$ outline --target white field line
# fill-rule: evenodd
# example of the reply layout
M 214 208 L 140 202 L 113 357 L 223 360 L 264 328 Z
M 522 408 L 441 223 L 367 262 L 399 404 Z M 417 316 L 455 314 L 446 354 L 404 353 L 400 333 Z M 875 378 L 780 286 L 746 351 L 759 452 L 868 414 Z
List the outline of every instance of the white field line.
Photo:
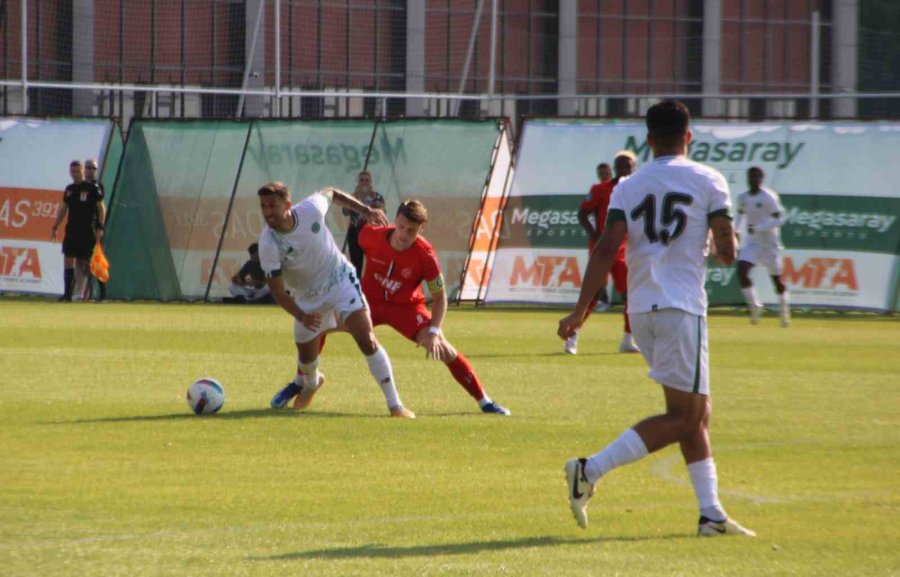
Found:
M 851 499 L 881 496 L 882 492 L 874 491 L 858 491 L 842 493 L 824 494 L 810 494 L 798 496 L 764 496 L 751 493 L 723 488 L 720 484 L 718 494 L 743 499 L 756 503 L 765 504 L 778 504 L 821 501 L 842 501 Z M 673 471 L 676 465 L 684 466 L 682 454 L 675 454 L 659 459 L 651 465 L 650 471 L 654 476 L 678 485 L 691 487 L 691 481 L 687 478 L 677 476 Z M 815 441 L 803 441 L 799 440 L 788 442 L 768 442 L 738 445 L 726 447 L 716 447 L 716 452 L 728 451 L 776 446 L 789 446 L 818 445 L 822 443 Z M 884 443 L 884 438 L 876 440 Z

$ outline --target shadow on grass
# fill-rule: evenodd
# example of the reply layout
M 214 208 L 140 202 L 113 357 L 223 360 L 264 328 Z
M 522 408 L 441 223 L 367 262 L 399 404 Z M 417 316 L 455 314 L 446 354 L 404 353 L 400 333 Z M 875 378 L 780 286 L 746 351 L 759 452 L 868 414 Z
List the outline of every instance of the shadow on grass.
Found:
M 253 557 L 252 560 L 263 560 L 267 561 L 309 559 L 395 558 L 443 555 L 461 555 L 541 547 L 594 545 L 606 543 L 637 542 L 694 537 L 686 534 L 669 534 L 660 536 L 614 537 L 602 537 L 586 539 L 553 537 L 549 536 L 495 541 L 481 541 L 402 547 L 371 544 L 354 547 L 332 548 L 288 553 L 266 557 Z
M 533 353 L 466 353 L 466 358 L 512 358 L 543 357 L 567 357 L 572 356 L 560 350 L 555 352 Z M 577 357 L 589 357 L 612 356 L 620 355 L 621 353 L 611 351 L 609 352 L 578 353 Z
M 98 418 L 88 419 L 46 421 L 42 424 L 56 425 L 138 422 L 187 421 L 194 420 L 235 420 L 263 418 L 325 419 L 342 418 L 366 419 L 371 418 L 390 418 L 388 413 L 362 414 L 320 411 L 305 412 L 307 411 L 263 409 L 249 409 L 251 410 L 231 411 L 206 415 L 196 415 L 189 412 L 161 415 L 148 415 Z M 485 415 L 478 409 L 468 412 L 448 412 L 423 414 L 419 412 L 418 417 L 433 418 L 464 417 L 473 417 L 491 419 L 493 415 Z
M 376 418 L 381 417 L 388 418 L 388 414 L 357 414 L 333 412 L 305 412 L 290 410 L 256 409 L 232 411 L 208 415 L 196 415 L 188 412 L 164 415 L 150 415 L 71 420 L 72 421 L 51 421 L 44 424 L 64 425 L 71 424 L 100 423 L 147 422 L 194 420 L 235 420 L 259 418 L 289 418 L 304 419 L 327 418 Z

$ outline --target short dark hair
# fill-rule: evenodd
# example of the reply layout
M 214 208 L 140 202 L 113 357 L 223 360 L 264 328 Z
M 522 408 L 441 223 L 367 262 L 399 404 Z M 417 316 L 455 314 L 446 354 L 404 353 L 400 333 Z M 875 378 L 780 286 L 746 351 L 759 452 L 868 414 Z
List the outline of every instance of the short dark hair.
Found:
M 764 177 L 765 175 L 765 171 L 759 166 L 751 166 L 747 171 L 748 176 L 751 172 L 756 172 L 760 173 L 760 175 Z
M 248 247 L 248 251 L 251 255 L 259 252 L 259 247 L 258 243 L 253 243 Z
M 70 168 L 73 167 L 80 167 L 82 166 L 82 162 L 79 160 L 74 160 L 70 162 Z
M 265 185 L 258 190 L 258 196 L 276 195 L 283 200 L 286 200 L 289 196 L 289 192 L 287 186 L 282 182 L 276 180 Z
M 684 104 L 678 101 L 665 100 L 650 107 L 646 115 L 646 122 L 648 134 L 659 140 L 674 142 L 684 137 L 687 132 L 690 121 L 690 112 Z
M 599 164 L 596 167 L 598 171 L 602 168 L 612 169 L 608 163 L 604 162 L 603 162 Z
M 426 223 L 428 219 L 428 214 L 424 204 L 417 200 L 410 200 L 404 202 L 398 207 L 397 214 L 401 214 L 411 221 L 420 224 Z

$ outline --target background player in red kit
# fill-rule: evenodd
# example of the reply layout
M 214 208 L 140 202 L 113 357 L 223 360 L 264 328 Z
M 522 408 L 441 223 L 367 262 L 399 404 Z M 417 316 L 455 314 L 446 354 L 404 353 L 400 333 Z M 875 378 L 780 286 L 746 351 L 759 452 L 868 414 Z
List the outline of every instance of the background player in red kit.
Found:
M 579 220 L 590 233 L 589 244 L 589 253 L 593 252 L 594 247 L 602 235 L 606 224 L 607 212 L 613 190 L 620 180 L 634 173 L 636 157 L 632 152 L 625 150 L 617 153 L 614 160 L 615 178 L 595 184 L 580 206 Z M 625 241 L 619 247 L 618 254 L 610 272 L 616 291 L 627 300 L 627 269 L 625 262 Z M 623 314 L 624 318 L 624 334 L 619 348 L 619 352 L 640 352 L 632 335 L 628 317 L 626 300 Z M 567 354 L 577 354 L 578 332 L 576 332 L 565 341 L 564 349 Z M 588 308 L 585 319 L 590 315 L 597 303 L 596 297 Z M 593 212 L 596 224 L 592 227 L 587 217 Z
M 419 235 L 427 221 L 427 210 L 421 202 L 413 200 L 402 203 L 398 210 L 394 226 L 364 226 L 359 235 L 359 244 L 365 253 L 365 262 L 362 283 L 363 292 L 369 304 L 373 325 L 388 325 L 426 350 L 426 356 L 439 360 L 446 364 L 454 378 L 478 403 L 484 413 L 510 416 L 510 411 L 494 402 L 487 396 L 481 383 L 466 357 L 455 350 L 442 334 L 441 327 L 447 308 L 447 297 L 437 255 L 428 241 Z M 420 284 L 426 282 L 433 301 L 430 313 Z

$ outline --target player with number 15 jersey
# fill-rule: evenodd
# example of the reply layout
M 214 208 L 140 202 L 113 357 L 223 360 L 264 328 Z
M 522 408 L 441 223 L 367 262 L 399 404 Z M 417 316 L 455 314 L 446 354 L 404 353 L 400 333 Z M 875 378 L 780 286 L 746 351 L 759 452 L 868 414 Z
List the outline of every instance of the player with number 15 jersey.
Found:
M 709 219 L 717 215 L 729 216 L 731 207 L 727 182 L 719 171 L 690 160 L 684 156 L 666 156 L 654 159 L 616 187 L 610 203 L 609 216 L 610 220 L 624 220 L 627 224 L 626 262 L 628 269 L 629 313 L 638 313 L 675 308 L 700 316 L 706 316 L 707 298 L 705 287 L 706 261 L 709 253 L 708 244 Z

